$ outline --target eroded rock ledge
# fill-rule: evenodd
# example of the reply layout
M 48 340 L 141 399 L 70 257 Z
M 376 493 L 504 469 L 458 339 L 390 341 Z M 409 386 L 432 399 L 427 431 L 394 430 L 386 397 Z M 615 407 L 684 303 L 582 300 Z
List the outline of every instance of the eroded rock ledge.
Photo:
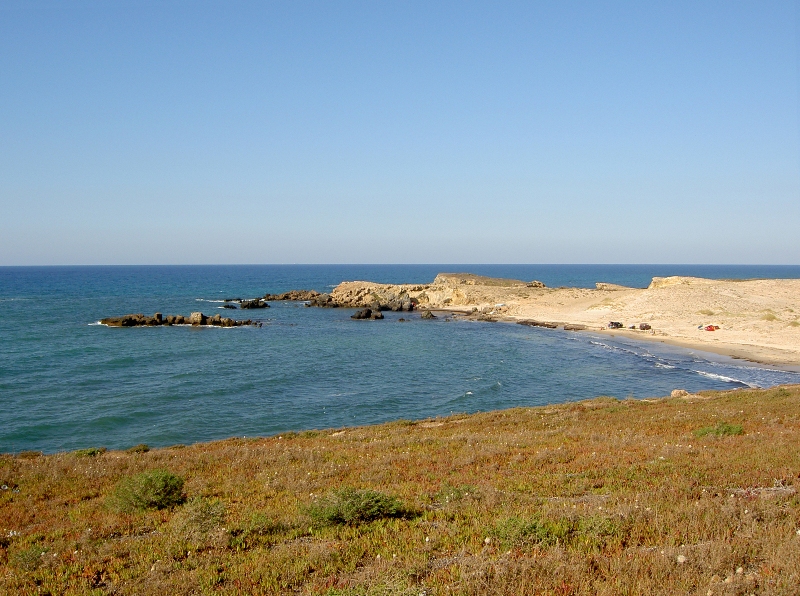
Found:
M 101 319 L 100 323 L 110 327 L 164 326 L 178 325 L 235 327 L 248 325 L 261 326 L 261 322 L 249 320 L 240 321 L 224 317 L 219 314 L 209 317 L 200 312 L 193 312 L 188 318 L 181 315 L 169 315 L 165 317 L 160 313 L 155 313 L 151 318 L 140 313 Z

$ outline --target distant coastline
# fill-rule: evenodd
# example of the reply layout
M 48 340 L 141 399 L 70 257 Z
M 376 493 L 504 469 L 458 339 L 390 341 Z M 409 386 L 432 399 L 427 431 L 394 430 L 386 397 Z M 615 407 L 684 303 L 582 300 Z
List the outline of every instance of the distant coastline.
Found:
M 331 292 L 332 299 L 342 306 L 367 307 L 371 304 L 391 304 L 405 298 L 413 300 L 420 308 L 434 310 L 451 310 L 455 316 L 485 320 L 521 322 L 528 320 L 543 322 L 541 326 L 585 328 L 594 332 L 652 341 L 657 341 L 793 370 L 800 370 L 800 279 L 717 280 L 682 276 L 654 277 L 648 287 L 643 289 L 598 282 L 595 289 L 570 287 L 548 288 L 540 282 L 487 277 L 466 273 L 442 273 L 430 284 L 381 284 L 370 282 L 343 282 Z M 622 327 L 610 328 L 610 322 L 619 323 Z

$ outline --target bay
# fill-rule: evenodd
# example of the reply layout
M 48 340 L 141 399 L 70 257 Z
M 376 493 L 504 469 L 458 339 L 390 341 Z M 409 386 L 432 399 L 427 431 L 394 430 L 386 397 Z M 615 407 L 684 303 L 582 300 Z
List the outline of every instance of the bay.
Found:
M 221 311 L 222 298 L 249 297 L 301 288 L 329 291 L 343 280 L 359 279 L 391 283 L 427 283 L 441 271 L 465 271 L 483 275 L 542 281 L 549 286 L 593 287 L 597 280 L 644 288 L 653 276 L 688 275 L 717 278 L 800 277 L 798 266 L 637 265 L 245 265 L 241 266 L 40 267 L 0 267 L 0 453 L 35 449 L 50 452 L 97 446 L 123 448 L 139 443 L 160 446 L 241 436 L 270 435 L 295 430 L 336 427 L 577 400 L 603 395 L 640 398 L 664 395 L 676 387 L 694 391 L 800 382 L 800 375 L 661 344 L 609 339 L 593 334 L 464 321 L 424 321 L 407 313 L 387 313 L 384 322 L 351 321 L 349 310 L 306 308 L 296 303 L 275 303 L 266 311 Z M 264 320 L 262 328 L 108 328 L 95 324 L 100 318 L 133 312 L 183 314 L 196 310 Z

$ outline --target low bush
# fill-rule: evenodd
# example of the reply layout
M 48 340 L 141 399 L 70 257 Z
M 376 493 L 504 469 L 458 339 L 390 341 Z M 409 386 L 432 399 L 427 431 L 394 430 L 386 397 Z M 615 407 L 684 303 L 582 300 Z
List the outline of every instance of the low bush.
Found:
M 35 570 L 42 564 L 42 558 L 48 550 L 39 545 L 32 545 L 29 548 L 16 552 L 12 558 L 12 562 L 24 570 L 30 572 Z
M 90 448 L 82 449 L 74 451 L 74 454 L 79 457 L 95 457 L 104 453 L 108 450 L 104 447 L 92 447 Z
M 146 444 L 138 444 L 126 450 L 129 453 L 144 453 L 150 451 L 150 447 Z
M 187 503 L 172 520 L 173 536 L 181 542 L 196 546 L 203 546 L 220 529 L 225 519 L 225 505 L 217 499 L 211 500 L 203 498 L 194 498 Z
M 743 434 L 743 429 L 741 425 L 731 424 L 725 422 L 721 422 L 714 426 L 704 427 L 694 431 L 694 435 L 699 438 L 710 435 L 719 436 L 731 436 Z
M 335 525 L 340 524 L 355 525 L 383 518 L 405 517 L 409 512 L 397 498 L 372 490 L 359 490 L 349 487 L 336 490 L 309 507 L 308 514 L 317 525 Z
M 273 544 L 277 538 L 288 533 L 294 533 L 290 527 L 283 523 L 276 521 L 262 513 L 255 513 L 245 522 L 231 528 L 228 546 L 238 551 L 260 546 L 268 546 Z
M 170 508 L 185 502 L 185 497 L 183 493 L 184 479 L 162 469 L 156 469 L 124 479 L 118 483 L 111 498 L 111 503 L 114 508 L 123 512 L 132 512 L 137 510 Z
M 469 497 L 477 498 L 478 488 L 470 485 L 455 486 L 445 481 L 437 493 L 433 497 L 434 502 L 441 506 L 453 502 L 457 502 Z
M 510 517 L 497 524 L 492 533 L 496 537 L 508 546 L 515 546 L 532 545 L 546 547 L 558 544 L 564 544 L 575 529 L 569 520 L 563 519 L 553 521 L 539 518 L 524 519 L 517 517 Z

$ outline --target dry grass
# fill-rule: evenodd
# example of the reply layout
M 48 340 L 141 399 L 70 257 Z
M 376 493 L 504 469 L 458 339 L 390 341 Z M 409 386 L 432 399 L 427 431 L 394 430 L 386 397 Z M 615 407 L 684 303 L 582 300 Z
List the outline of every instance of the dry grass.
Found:
M 67 453 L 41 457 L 0 456 L 0 542 L 0 594 L 403 594 L 454 595 L 489 594 L 796 594 L 800 579 L 800 499 L 795 490 L 800 472 L 800 386 L 768 390 L 702 394 L 702 398 L 641 401 L 604 398 L 566 405 L 515 410 L 251 440 L 237 439 L 177 448 L 98 453 L 90 457 Z M 185 479 L 186 503 L 175 507 L 122 513 L 107 504 L 121 480 L 162 468 Z M 353 496 L 383 512 L 346 523 L 314 524 L 315 504 L 329 506 Z M 400 506 L 414 515 L 396 516 Z

